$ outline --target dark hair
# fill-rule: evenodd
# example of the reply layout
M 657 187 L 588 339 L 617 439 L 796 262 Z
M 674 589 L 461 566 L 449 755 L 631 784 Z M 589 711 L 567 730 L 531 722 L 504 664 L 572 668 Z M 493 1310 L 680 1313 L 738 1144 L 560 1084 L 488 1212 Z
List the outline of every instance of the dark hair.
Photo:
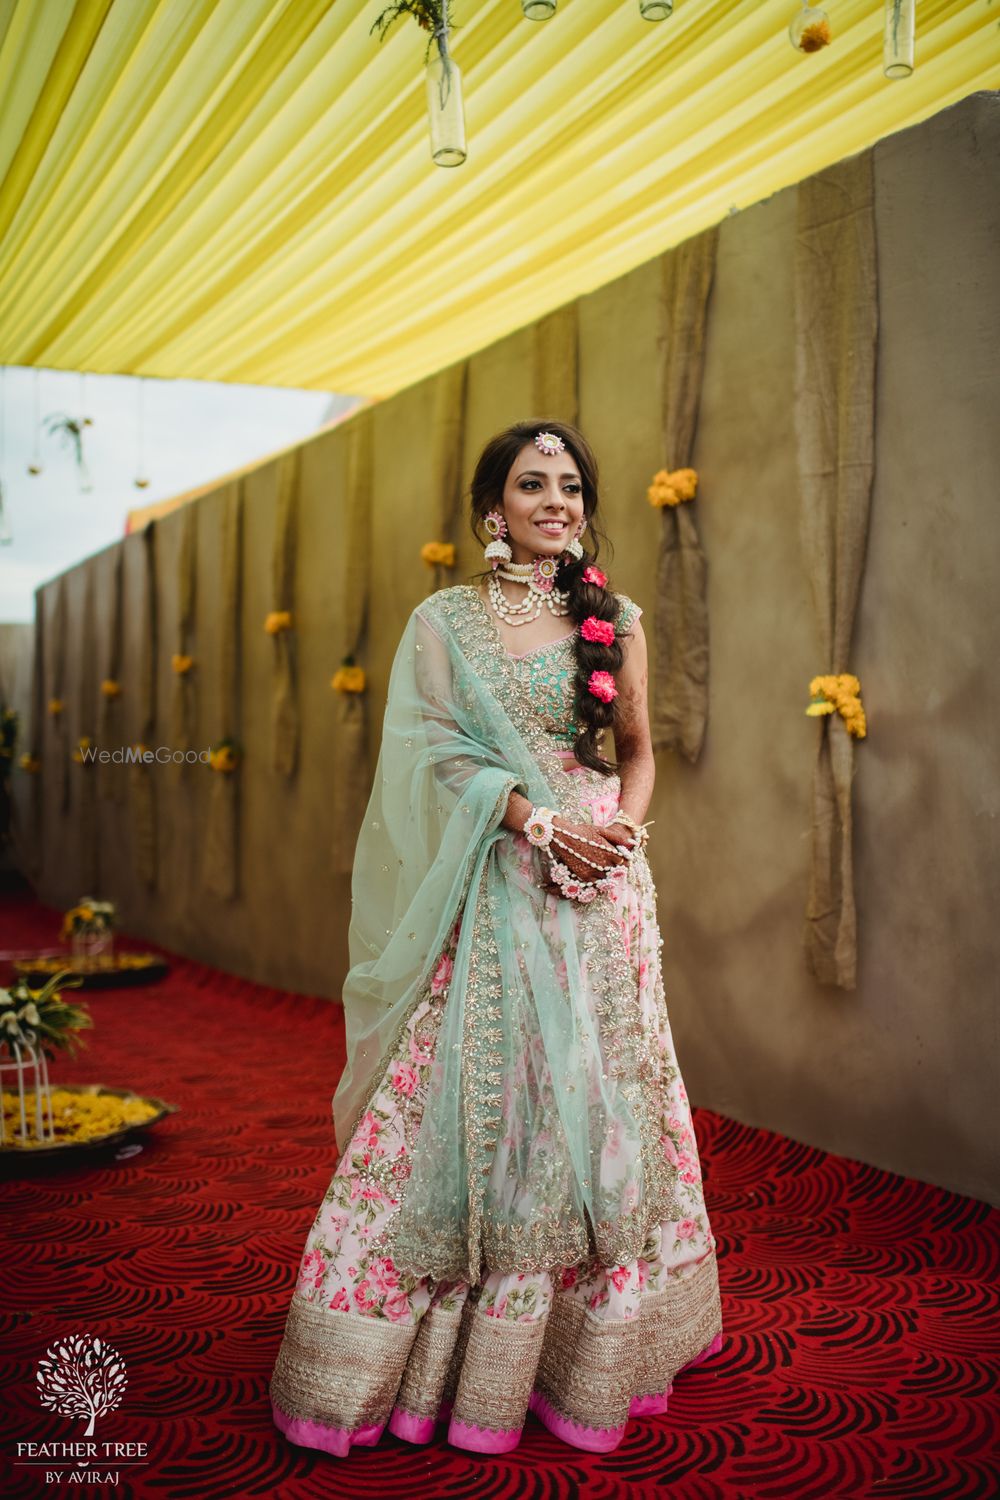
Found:
M 489 510 L 501 507 L 507 477 L 518 454 L 542 430 L 561 436 L 579 469 L 584 499 L 585 532 L 580 539 L 585 549 L 581 558 L 562 555 L 555 584 L 568 592 L 569 617 L 579 625 L 589 616 L 615 623 L 621 607 L 609 580 L 605 588 L 584 580 L 583 571 L 598 558 L 602 540 L 613 556 L 613 546 L 598 524 L 598 465 L 593 451 L 577 428 L 565 422 L 547 418 L 514 423 L 492 437 L 481 452 L 471 483 L 471 525 L 478 542 L 484 546 L 490 539 L 481 523 Z M 616 723 L 618 699 L 606 703 L 589 692 L 588 681 L 594 669 L 617 673 L 623 662 L 623 649 L 617 637 L 610 646 L 588 641 L 578 633 L 575 640 L 576 670 L 574 716 L 585 725 L 572 747 L 575 757 L 582 764 L 610 776 L 618 768 L 601 755 L 598 746 L 599 731 Z M 470 576 L 479 579 L 489 576 L 490 568 Z M 593 538 L 593 551 L 587 551 L 586 536 Z

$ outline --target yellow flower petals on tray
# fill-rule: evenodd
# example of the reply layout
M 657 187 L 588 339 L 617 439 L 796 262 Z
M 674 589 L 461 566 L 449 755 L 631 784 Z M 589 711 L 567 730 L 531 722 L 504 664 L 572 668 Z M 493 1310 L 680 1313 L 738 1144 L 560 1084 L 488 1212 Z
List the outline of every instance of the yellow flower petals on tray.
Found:
M 20 1106 L 17 1094 L 4 1089 L 2 1096 L 3 1113 L 7 1124 L 6 1139 L 25 1149 L 67 1142 L 84 1142 L 110 1135 L 128 1126 L 143 1123 L 160 1113 L 158 1107 L 141 1098 L 126 1099 L 113 1094 L 79 1093 L 54 1087 L 51 1094 L 54 1141 L 46 1138 L 39 1140 L 31 1132 L 25 1140 L 14 1126 L 20 1120 Z M 26 1116 L 33 1125 L 36 1104 L 34 1090 L 25 1097 Z M 43 1096 L 43 1120 L 46 1115 Z
M 842 674 L 817 676 L 810 681 L 809 688 L 812 701 L 805 711 L 808 716 L 819 716 L 839 712 L 844 719 L 848 732 L 856 738 L 867 737 L 866 717 L 861 701 L 859 679 L 852 674 Z
M 691 500 L 695 497 L 698 479 L 697 471 L 691 468 L 683 468 L 673 471 L 661 470 L 656 473 L 647 491 L 647 498 L 652 506 L 659 508 Z
M 440 564 L 451 569 L 455 564 L 455 544 L 431 541 L 424 544 L 421 548 L 421 558 L 431 566 Z
M 292 614 L 288 611 L 273 611 L 268 613 L 263 626 L 268 633 L 274 635 L 292 628 Z
M 16 972 L 49 973 L 54 974 L 67 971 L 77 974 L 96 972 L 142 969 L 161 964 L 163 960 L 157 954 L 116 951 L 112 953 L 86 954 L 70 957 L 46 958 L 34 958 L 29 961 L 18 961 Z

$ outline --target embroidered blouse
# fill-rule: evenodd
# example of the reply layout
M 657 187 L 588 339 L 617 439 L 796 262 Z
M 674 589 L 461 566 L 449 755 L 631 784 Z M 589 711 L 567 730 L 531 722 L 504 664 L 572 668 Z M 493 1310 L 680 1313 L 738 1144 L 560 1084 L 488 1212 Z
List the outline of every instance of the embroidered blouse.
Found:
M 573 643 L 576 635 L 576 627 L 563 636 L 523 653 L 504 651 L 524 685 L 526 699 L 535 709 L 547 734 L 557 749 L 571 750 L 583 725 L 573 714 L 576 665 Z M 627 596 L 619 593 L 621 607 L 615 633 L 620 637 L 627 634 L 634 622 L 642 613 L 641 607 Z M 474 586 L 458 586 L 468 588 L 485 612 L 489 610 Z

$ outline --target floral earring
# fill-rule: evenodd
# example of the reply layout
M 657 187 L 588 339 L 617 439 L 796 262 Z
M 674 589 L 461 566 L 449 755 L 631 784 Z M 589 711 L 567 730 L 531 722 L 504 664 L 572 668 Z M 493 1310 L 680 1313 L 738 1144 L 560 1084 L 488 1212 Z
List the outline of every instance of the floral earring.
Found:
M 484 518 L 484 526 L 491 539 L 484 549 L 484 556 L 491 564 L 494 571 L 503 562 L 509 562 L 512 558 L 512 552 L 508 543 L 501 539 L 507 535 L 507 525 L 503 514 L 497 510 L 490 510 Z
M 564 552 L 568 554 L 575 560 L 579 560 L 583 555 L 584 549 L 579 539 L 585 529 L 586 523 L 586 519 L 580 521 L 574 536 L 566 545 Z

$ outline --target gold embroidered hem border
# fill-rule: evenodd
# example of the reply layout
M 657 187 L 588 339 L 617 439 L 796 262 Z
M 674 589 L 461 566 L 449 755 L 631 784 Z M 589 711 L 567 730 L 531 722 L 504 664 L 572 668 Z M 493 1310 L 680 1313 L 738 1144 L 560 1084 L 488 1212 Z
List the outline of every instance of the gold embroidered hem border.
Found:
M 290 1416 L 348 1430 L 387 1423 L 394 1407 L 415 1416 L 437 1418 L 445 1402 L 460 1422 L 498 1432 L 522 1428 L 532 1391 L 537 1389 L 562 1416 L 583 1426 L 614 1430 L 627 1421 L 631 1399 L 665 1391 L 679 1370 L 705 1348 L 723 1328 L 716 1256 L 711 1251 L 693 1271 L 642 1297 L 638 1313 L 629 1320 L 601 1319 L 568 1290 L 556 1289 L 548 1314 L 528 1323 L 490 1316 L 478 1307 L 479 1288 L 467 1293 L 461 1307 L 432 1306 L 416 1326 L 319 1307 L 294 1294 L 269 1390 L 276 1405 Z
M 329 1310 L 307 1302 L 296 1293 L 291 1298 L 283 1338 L 268 1390 L 276 1405 L 290 1417 L 350 1430 L 387 1420 L 417 1331 L 416 1326 Z

